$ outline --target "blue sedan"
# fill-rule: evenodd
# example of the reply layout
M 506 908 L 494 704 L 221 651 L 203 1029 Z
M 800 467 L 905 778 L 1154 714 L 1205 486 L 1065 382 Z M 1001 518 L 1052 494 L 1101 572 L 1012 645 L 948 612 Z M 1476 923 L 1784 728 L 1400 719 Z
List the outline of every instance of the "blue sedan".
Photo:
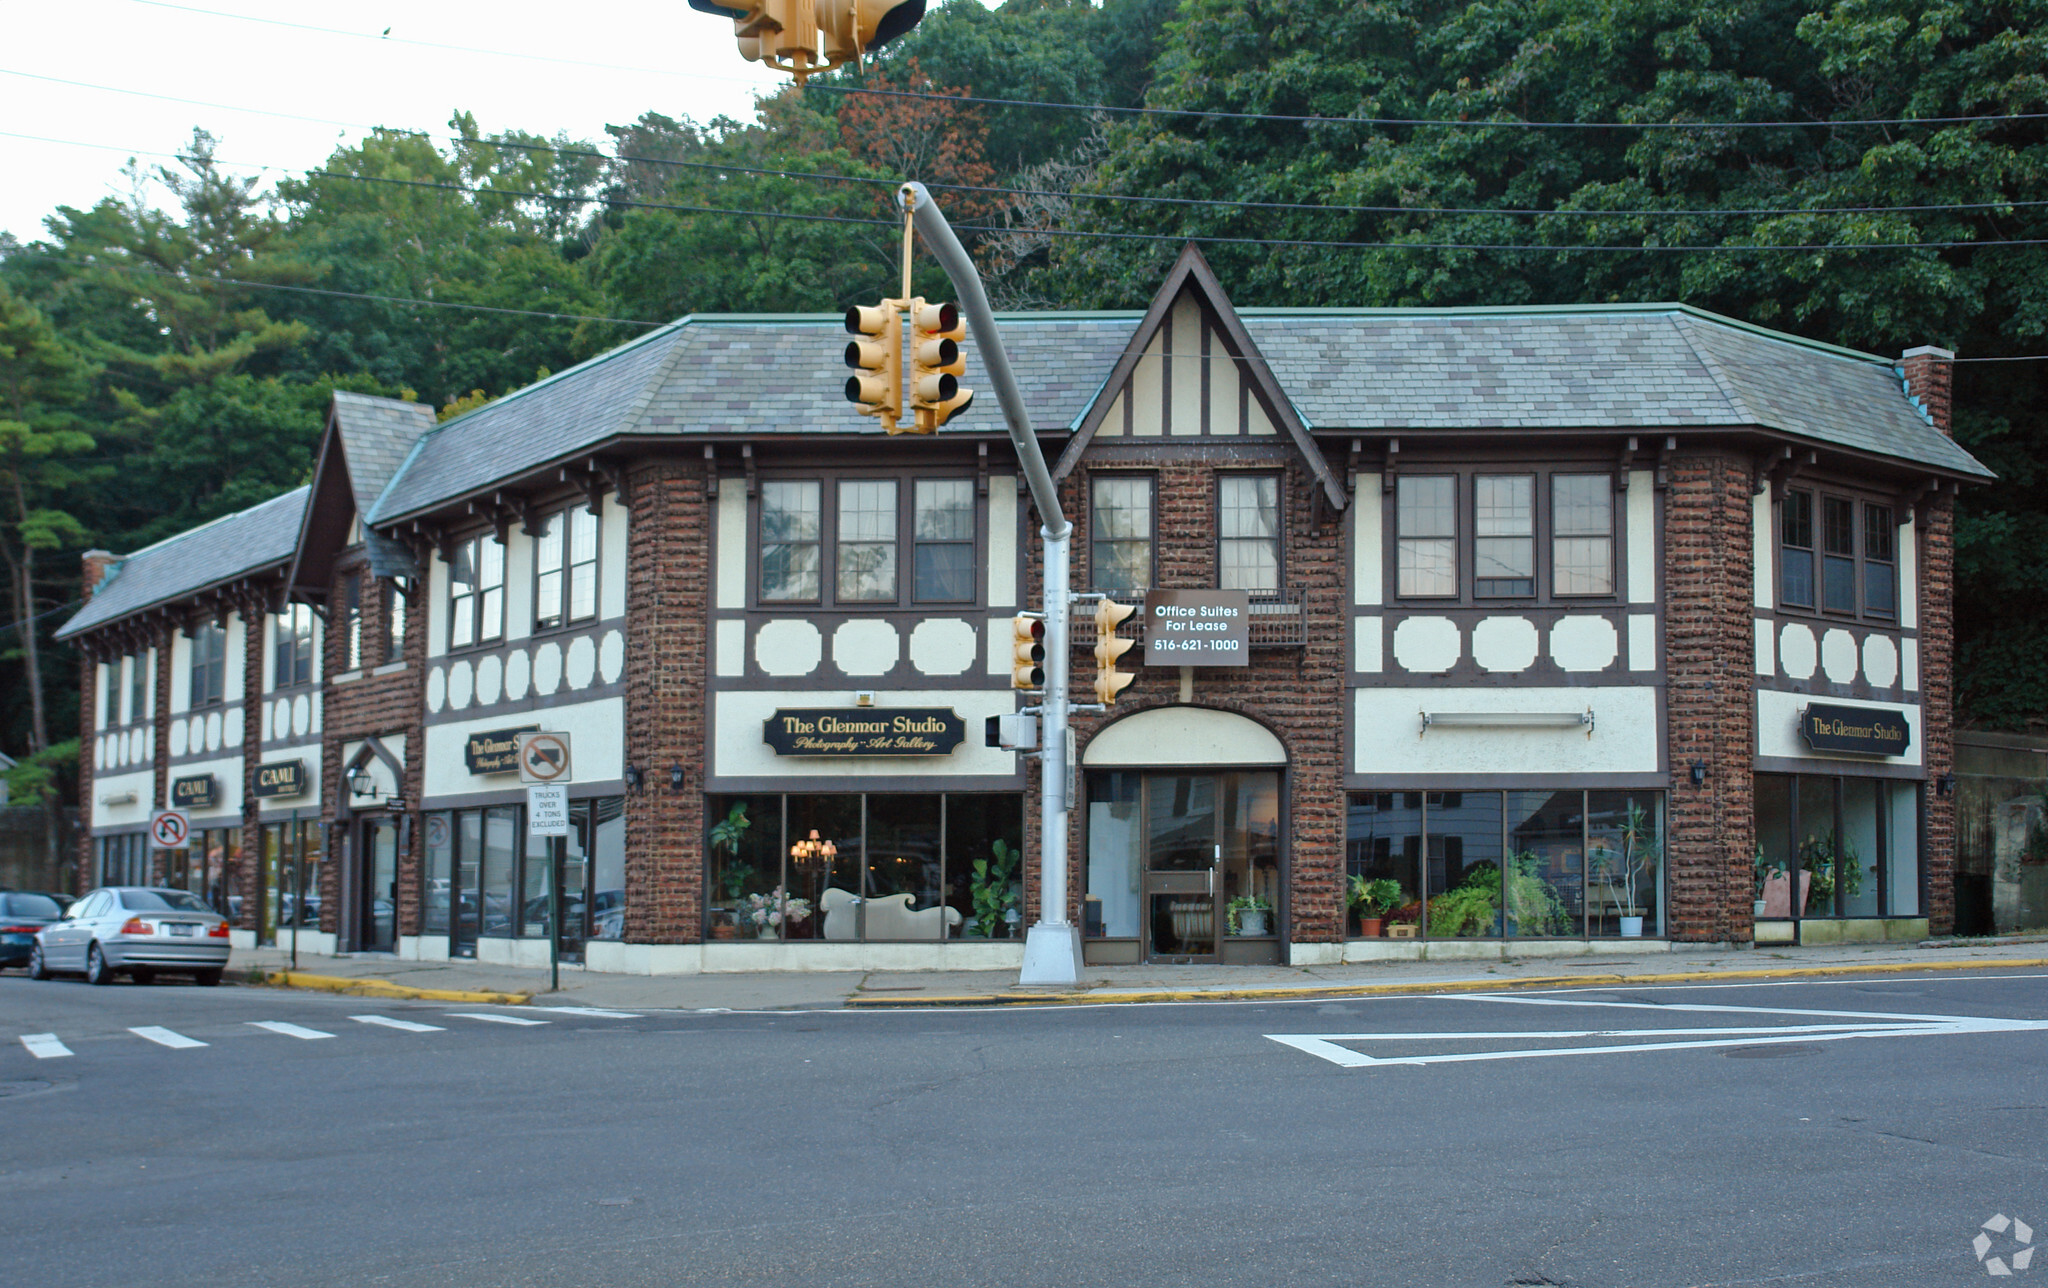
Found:
M 65 906 L 54 897 L 39 893 L 17 891 L 0 893 L 0 968 L 29 965 L 36 934 L 45 926 L 61 920 Z

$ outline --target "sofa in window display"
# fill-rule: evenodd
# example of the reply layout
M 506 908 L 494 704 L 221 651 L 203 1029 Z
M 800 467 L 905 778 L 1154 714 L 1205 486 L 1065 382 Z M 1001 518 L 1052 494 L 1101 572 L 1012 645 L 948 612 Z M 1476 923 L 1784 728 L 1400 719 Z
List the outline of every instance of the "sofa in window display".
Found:
M 964 920 L 959 910 L 942 904 L 913 910 L 914 895 L 906 892 L 866 899 L 838 887 L 828 887 L 819 901 L 824 916 L 823 939 L 834 941 L 860 941 L 863 937 L 861 912 L 865 908 L 865 938 L 869 940 L 934 940 L 951 936 Z

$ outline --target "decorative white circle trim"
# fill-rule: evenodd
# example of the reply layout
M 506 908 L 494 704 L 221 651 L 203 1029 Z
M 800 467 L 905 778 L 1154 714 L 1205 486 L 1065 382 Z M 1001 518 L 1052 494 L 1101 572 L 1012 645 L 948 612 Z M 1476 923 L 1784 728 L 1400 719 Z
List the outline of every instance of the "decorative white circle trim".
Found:
M 456 662 L 450 667 L 447 686 L 449 708 L 458 711 L 466 709 L 470 704 L 474 695 L 474 667 L 467 658 Z
M 94 766 L 97 771 L 107 768 L 107 740 L 105 735 L 95 739 L 94 760 Z
M 1817 661 L 1817 644 L 1812 630 L 1804 624 L 1793 623 L 1785 625 L 1781 632 L 1779 650 L 1780 668 L 1786 676 L 1796 679 L 1809 679 L 1814 675 Z
M 536 649 L 533 661 L 532 676 L 534 691 L 541 696 L 551 696 L 559 689 L 562 677 L 562 651 L 558 643 L 550 641 Z
M 871 619 L 854 619 L 842 623 L 833 633 L 832 654 L 834 662 L 840 671 L 849 676 L 878 676 L 894 669 L 902 654 L 902 641 L 898 630 L 889 622 Z
M 1847 630 L 1831 629 L 1826 631 L 1821 640 L 1820 656 L 1822 671 L 1831 682 L 1844 685 L 1853 683 L 1858 673 L 1859 652 L 1855 638 Z
M 1573 673 L 1601 671 L 1611 666 L 1619 655 L 1619 633 L 1611 620 L 1597 614 L 1585 613 L 1562 617 L 1550 630 L 1550 657 L 1561 670 Z
M 425 698 L 429 712 L 438 714 L 445 705 L 447 693 L 447 679 L 444 668 L 437 665 L 428 671 L 425 686 Z
M 504 671 L 504 690 L 506 699 L 516 701 L 526 697 L 531 677 L 531 663 L 528 653 L 523 649 L 517 649 L 506 655 Z
M 220 749 L 223 730 L 222 714 L 218 711 L 207 714 L 205 723 L 204 746 L 209 753 Z
M 955 618 L 933 618 L 920 621 L 911 632 L 909 653 L 913 666 L 922 674 L 938 676 L 958 675 L 967 671 L 975 664 L 980 636 L 970 622 Z
M 1899 671 L 1899 652 L 1892 639 L 1884 634 L 1871 634 L 1865 638 L 1863 646 L 1863 669 L 1866 679 L 1875 688 L 1890 688 L 1897 682 Z
M 503 677 L 503 663 L 500 657 L 492 655 L 478 659 L 475 669 L 475 700 L 480 707 L 494 704 L 499 700 Z
M 1540 646 L 1540 633 L 1528 619 L 1516 615 L 1482 618 L 1473 629 L 1471 646 L 1474 662 L 1483 670 L 1496 673 L 1513 673 L 1525 670 L 1536 660 Z
M 293 699 L 291 718 L 292 729 L 295 737 L 305 736 L 313 727 L 315 698 L 302 693 Z
M 614 629 L 606 632 L 598 646 L 598 669 L 601 680 L 607 685 L 616 683 L 622 674 L 625 658 L 625 642 L 621 631 Z
M 224 745 L 230 748 L 241 747 L 244 738 L 245 730 L 245 708 L 238 707 L 226 712 L 222 736 Z
M 823 640 L 818 627 L 811 622 L 794 619 L 780 619 L 763 624 L 755 634 L 754 655 L 758 669 L 771 676 L 786 677 L 809 675 L 817 669 L 822 658 Z
M 188 749 L 189 727 L 188 722 L 180 720 L 171 722 L 169 733 L 169 752 L 172 757 L 184 755 Z
M 595 677 L 597 664 L 597 652 L 595 641 L 589 636 L 582 636 L 572 641 L 566 652 L 564 678 L 570 690 L 580 690 L 589 687 Z
M 1462 635 L 1456 622 L 1447 617 L 1424 616 L 1406 618 L 1394 630 L 1393 649 L 1395 660 L 1404 670 L 1414 673 L 1442 673 L 1454 667 L 1462 655 L 1463 647 Z

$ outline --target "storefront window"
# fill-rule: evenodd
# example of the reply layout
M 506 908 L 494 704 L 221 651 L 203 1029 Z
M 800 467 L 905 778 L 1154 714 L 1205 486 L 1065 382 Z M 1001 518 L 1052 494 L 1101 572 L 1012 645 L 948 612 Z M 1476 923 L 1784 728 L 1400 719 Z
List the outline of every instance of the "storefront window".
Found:
M 1016 935 L 1021 912 L 1022 798 L 1014 794 L 853 794 L 712 796 L 706 845 L 707 935 L 715 939 L 904 941 Z
M 1526 789 L 1360 794 L 1348 801 L 1347 874 L 1353 933 L 1388 937 L 1513 938 L 1653 935 L 1663 933 L 1663 796 L 1660 792 Z
M 425 884 L 422 902 L 422 933 L 428 935 L 445 934 L 449 932 L 453 894 L 453 865 L 454 843 L 452 822 L 449 813 L 439 812 L 426 815 L 423 877 Z
M 474 956 L 476 942 L 483 922 L 481 879 L 484 823 L 482 810 L 464 810 L 455 815 L 457 892 L 455 904 L 456 929 L 450 951 L 456 956 Z
M 480 878 L 481 934 L 486 937 L 511 937 L 519 931 L 515 878 L 518 855 L 519 808 L 515 807 L 494 807 L 485 811 L 482 822 L 481 871 Z
M 571 856 L 584 858 L 588 864 L 591 903 L 589 935 L 595 939 L 616 940 L 624 938 L 625 890 L 625 833 L 624 798 L 614 796 L 576 803 L 572 810 Z
M 148 853 L 145 834 L 131 833 L 97 838 L 99 877 L 97 884 L 107 886 L 148 884 Z
M 1759 919 L 1920 916 L 1919 831 L 1920 784 L 1857 776 L 1758 775 L 1755 792 L 1757 897 Z

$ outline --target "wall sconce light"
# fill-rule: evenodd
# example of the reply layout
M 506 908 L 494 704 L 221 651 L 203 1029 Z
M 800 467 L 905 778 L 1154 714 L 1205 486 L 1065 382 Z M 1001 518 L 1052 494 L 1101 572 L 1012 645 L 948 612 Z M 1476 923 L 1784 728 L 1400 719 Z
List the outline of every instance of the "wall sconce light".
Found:
M 830 862 L 838 853 L 835 843 L 828 839 L 821 841 L 817 829 L 811 829 L 808 838 L 800 840 L 791 847 L 791 858 L 800 865 L 806 865 L 814 861 Z
M 674 763 L 669 770 L 669 780 L 671 791 L 675 793 L 681 793 L 684 789 L 686 778 L 684 765 Z
M 1935 782 L 1937 797 L 1949 797 L 1954 795 L 1956 784 L 1956 776 L 1951 772 L 1946 772 L 1937 777 Z
M 377 787 L 373 776 L 365 770 L 363 766 L 358 765 L 349 767 L 344 776 L 352 800 L 372 797 L 377 794 Z
M 1690 773 L 1691 781 L 1694 786 L 1703 786 L 1707 779 L 1707 764 L 1702 760 L 1694 760 L 1690 765 Z
M 625 767 L 624 774 L 624 780 L 629 790 L 636 794 L 641 794 L 644 784 L 644 775 L 639 767 L 630 764 Z

